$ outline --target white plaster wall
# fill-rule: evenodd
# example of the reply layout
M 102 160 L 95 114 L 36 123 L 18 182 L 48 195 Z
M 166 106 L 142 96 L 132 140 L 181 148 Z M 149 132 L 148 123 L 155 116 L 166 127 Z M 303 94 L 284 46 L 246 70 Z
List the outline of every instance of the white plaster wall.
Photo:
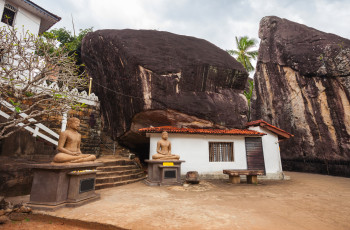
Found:
M 22 8 L 19 8 L 17 13 L 15 23 L 15 27 L 19 29 L 20 32 L 22 32 L 22 26 L 24 26 L 24 31 L 28 31 L 33 34 L 38 35 L 41 21 L 41 18 L 29 12 Z
M 210 135 L 177 134 L 169 133 L 169 138 L 168 138 L 172 145 L 172 154 L 180 155 L 180 160 L 185 160 L 186 162 L 182 164 L 181 170 L 181 174 L 185 174 L 189 171 L 196 171 L 200 174 L 223 174 L 222 169 L 247 169 L 245 142 L 244 136 Z M 209 162 L 209 142 L 234 142 L 234 162 Z M 150 133 L 150 159 L 152 159 L 152 155 L 156 153 L 157 141 L 161 139 L 161 133 Z
M 35 15 L 20 7 L 9 2 L 9 4 L 10 4 L 17 8 L 18 10 L 15 17 L 14 26 L 16 28 L 18 28 L 18 33 L 22 33 L 24 27 L 24 31 L 28 31 L 33 34 L 37 35 L 39 31 L 41 20 L 41 18 L 36 15 Z M 3 13 L 5 2 L 4 0 L 0 0 L 0 16 L 1 18 Z M 6 24 L 1 22 L 0 21 L 0 26 L 6 26 Z
M 264 156 L 266 174 L 275 174 L 282 173 L 282 167 L 280 153 L 279 145 L 278 140 L 278 136 L 270 131 L 262 127 L 258 126 L 252 126 L 247 129 L 253 130 L 264 133 L 268 134 L 263 136 L 262 137 L 262 141 Z
M 0 17 L 2 17 L 3 9 L 4 9 L 5 1 L 4 0 L 0 0 L 0 10 L 1 14 Z M 5 24 L 1 22 L 0 21 L 1 24 L 0 25 L 2 26 Z

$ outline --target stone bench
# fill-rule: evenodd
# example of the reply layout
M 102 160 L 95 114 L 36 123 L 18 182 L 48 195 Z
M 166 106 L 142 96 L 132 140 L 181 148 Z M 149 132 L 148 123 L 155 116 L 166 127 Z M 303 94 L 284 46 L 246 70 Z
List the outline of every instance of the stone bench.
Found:
M 229 175 L 229 182 L 235 184 L 239 184 L 240 182 L 240 176 L 242 175 L 246 175 L 247 177 L 247 183 L 250 184 L 254 183 L 254 184 L 258 183 L 257 175 L 263 175 L 265 174 L 264 170 L 236 170 L 226 169 L 228 170 L 223 170 L 223 173 Z

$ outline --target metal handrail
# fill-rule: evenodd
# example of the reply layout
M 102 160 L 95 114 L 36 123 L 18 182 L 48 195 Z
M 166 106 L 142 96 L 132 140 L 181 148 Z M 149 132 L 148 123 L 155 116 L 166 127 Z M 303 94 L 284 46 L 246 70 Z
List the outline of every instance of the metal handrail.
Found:
M 100 139 L 100 144 L 102 144 L 110 150 L 113 151 L 113 157 L 115 155 L 116 149 L 116 143 L 117 142 L 113 141 L 113 149 L 106 145 L 109 144 L 104 142 L 103 143 L 101 136 Z M 112 144 L 111 142 L 110 144 Z

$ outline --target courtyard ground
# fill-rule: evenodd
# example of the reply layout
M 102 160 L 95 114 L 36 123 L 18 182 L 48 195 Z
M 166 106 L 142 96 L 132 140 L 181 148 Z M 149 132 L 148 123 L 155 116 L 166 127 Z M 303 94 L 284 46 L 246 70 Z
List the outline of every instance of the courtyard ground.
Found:
M 250 230 L 267 229 L 271 230 L 308 229 L 327 230 L 325 229 L 350 230 L 350 178 L 337 177 L 313 174 L 290 172 L 285 173 L 292 178 L 286 181 L 259 181 L 258 185 L 242 183 L 238 185 L 229 184 L 227 180 L 215 180 L 203 181 L 198 185 L 192 185 L 188 187 L 150 187 L 141 182 L 97 191 L 101 196 L 101 200 L 76 208 L 65 208 L 52 212 L 35 212 L 52 216 L 50 221 L 38 217 L 20 222 L 14 222 L 3 225 L 0 229 L 73 229 L 75 222 L 77 229 L 109 229 L 107 225 L 111 225 L 124 229 L 204 229 L 245 229 Z M 106 226 L 91 225 L 87 226 L 78 221 L 84 221 L 107 224 Z M 29 196 L 13 198 L 28 200 Z

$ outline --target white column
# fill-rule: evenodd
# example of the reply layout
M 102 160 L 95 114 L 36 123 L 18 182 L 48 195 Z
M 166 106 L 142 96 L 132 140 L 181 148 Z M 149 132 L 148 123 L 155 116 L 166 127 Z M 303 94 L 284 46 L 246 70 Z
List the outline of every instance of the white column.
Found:
M 62 121 L 61 132 L 65 131 L 66 130 L 67 120 L 67 112 L 64 112 L 62 117 Z

